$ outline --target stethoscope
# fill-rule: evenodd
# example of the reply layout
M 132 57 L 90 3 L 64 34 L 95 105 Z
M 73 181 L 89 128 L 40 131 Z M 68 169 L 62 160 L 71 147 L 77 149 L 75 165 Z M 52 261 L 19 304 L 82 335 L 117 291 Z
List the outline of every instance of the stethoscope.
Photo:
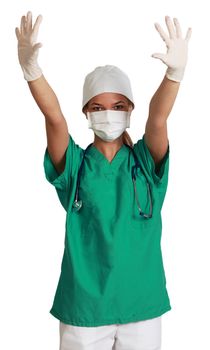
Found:
M 143 173 L 142 168 L 134 151 L 133 148 L 126 144 L 125 145 L 131 149 L 134 157 L 135 163 L 136 164 L 132 166 L 132 179 L 134 187 L 136 201 L 139 211 L 139 215 L 147 219 L 152 217 L 153 206 L 152 203 L 151 188 L 149 183 L 146 178 L 146 180 L 148 197 L 149 197 L 150 209 L 149 214 L 144 213 L 141 208 L 140 205 L 137 194 L 136 187 L 136 173 L 138 168 L 140 168 Z M 86 153 L 89 148 L 93 143 L 90 143 L 84 151 L 82 162 L 79 169 L 78 174 L 77 180 L 76 191 L 74 201 L 72 206 L 72 210 L 75 211 L 79 211 L 82 206 L 82 201 L 79 197 L 79 190 L 81 174 Z

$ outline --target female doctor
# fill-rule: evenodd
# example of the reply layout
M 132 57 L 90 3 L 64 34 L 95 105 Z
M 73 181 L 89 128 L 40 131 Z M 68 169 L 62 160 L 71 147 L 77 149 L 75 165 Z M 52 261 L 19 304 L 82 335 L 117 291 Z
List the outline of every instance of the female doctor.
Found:
M 58 101 L 54 92 L 47 82 L 37 61 L 39 49 L 42 45 L 36 41 L 42 16 L 38 16 L 32 27 L 32 13 L 28 12 L 26 16 L 22 16 L 20 27 L 15 29 L 18 42 L 18 57 L 24 76 L 35 100 L 45 117 L 47 140 L 47 146 L 44 157 L 44 167 L 46 178 L 55 188 L 59 199 L 66 212 L 65 248 L 63 256 L 59 281 L 50 313 L 60 321 L 60 350 L 103 350 L 157 350 L 161 348 L 161 315 L 171 309 L 166 283 L 160 244 L 162 223 L 161 218 L 161 210 L 166 192 L 168 180 L 169 160 L 169 143 L 167 133 L 167 120 L 176 98 L 184 73 L 187 60 L 188 42 L 191 35 L 191 27 L 183 39 L 179 21 L 166 16 L 165 20 L 169 35 L 165 33 L 159 24 L 154 25 L 167 46 L 167 54 L 156 53 L 151 56 L 160 59 L 167 67 L 166 73 L 159 87 L 152 98 L 149 107 L 149 113 L 143 137 L 133 144 L 125 128 L 130 128 L 130 115 L 135 106 L 130 83 L 128 76 L 119 68 L 111 65 L 99 66 L 87 75 L 84 82 L 83 91 L 82 111 L 87 118 L 88 126 L 94 133 L 94 140 L 84 151 L 74 140 L 69 131 Z

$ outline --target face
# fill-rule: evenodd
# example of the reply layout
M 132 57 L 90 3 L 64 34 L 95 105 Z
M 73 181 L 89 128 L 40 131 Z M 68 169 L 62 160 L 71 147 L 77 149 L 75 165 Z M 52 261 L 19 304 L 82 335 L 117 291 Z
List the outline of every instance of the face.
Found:
M 86 112 L 93 112 L 107 110 L 111 110 L 128 111 L 133 109 L 132 105 L 128 99 L 123 95 L 116 93 L 110 93 L 106 92 L 95 96 L 88 102 L 87 106 L 84 110 L 86 117 L 87 118 Z

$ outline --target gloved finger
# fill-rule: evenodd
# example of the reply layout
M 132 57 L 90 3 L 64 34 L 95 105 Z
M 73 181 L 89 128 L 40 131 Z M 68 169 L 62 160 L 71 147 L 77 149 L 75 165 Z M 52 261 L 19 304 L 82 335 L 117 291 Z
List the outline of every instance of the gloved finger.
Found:
M 162 28 L 159 24 L 160 23 L 155 23 L 155 27 L 159 33 L 162 39 L 166 42 L 167 46 L 169 45 L 169 38 Z
M 16 35 L 18 42 L 21 38 L 21 35 L 18 27 L 16 27 L 15 30 Z
M 166 25 L 168 29 L 169 35 L 171 39 L 174 39 L 176 36 L 175 30 L 172 22 L 170 17 L 169 16 L 165 16 L 165 19 Z
M 182 33 L 180 24 L 177 18 L 174 18 L 174 22 L 176 30 L 176 35 L 178 38 L 182 38 Z
M 164 63 L 166 63 L 167 57 L 167 55 L 166 54 L 158 53 L 153 53 L 151 56 L 151 57 L 159 59 Z
M 26 24 L 26 28 L 27 32 L 31 31 L 32 29 L 32 13 L 29 11 L 28 10 Z
M 25 25 L 25 16 L 23 16 L 21 17 L 20 30 L 22 35 L 24 35 Z
M 185 39 L 188 43 L 191 36 L 192 32 L 192 28 L 188 28 L 188 30 L 186 34 L 186 35 Z
M 32 37 L 34 42 L 35 42 L 37 37 L 40 24 L 42 20 L 42 16 L 40 15 L 39 15 L 36 20 L 34 26 L 32 30 Z

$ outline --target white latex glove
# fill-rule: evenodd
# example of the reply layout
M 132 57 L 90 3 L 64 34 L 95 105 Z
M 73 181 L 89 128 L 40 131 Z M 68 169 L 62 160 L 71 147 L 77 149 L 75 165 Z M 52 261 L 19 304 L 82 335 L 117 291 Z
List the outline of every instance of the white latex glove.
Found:
M 34 27 L 32 27 L 32 13 L 29 11 L 26 16 L 22 16 L 21 21 L 20 28 L 15 28 L 16 35 L 18 40 L 18 54 L 19 62 L 23 71 L 24 77 L 27 81 L 32 81 L 38 79 L 42 75 L 42 71 L 37 62 L 39 48 L 42 47 L 42 43 L 36 43 L 39 27 L 42 20 L 42 16 L 40 14 L 37 18 L 35 22 Z
M 159 33 L 161 37 L 165 41 L 167 48 L 167 54 L 155 53 L 150 56 L 159 59 L 168 66 L 166 73 L 167 78 L 174 81 L 179 82 L 183 79 L 185 68 L 187 63 L 188 47 L 188 43 L 191 36 L 192 31 L 189 27 L 184 40 L 182 37 L 182 33 L 180 25 L 178 19 L 174 17 L 174 26 L 170 16 L 165 16 L 165 20 L 167 28 L 168 28 L 169 36 L 166 34 L 158 23 L 155 23 L 155 27 Z

